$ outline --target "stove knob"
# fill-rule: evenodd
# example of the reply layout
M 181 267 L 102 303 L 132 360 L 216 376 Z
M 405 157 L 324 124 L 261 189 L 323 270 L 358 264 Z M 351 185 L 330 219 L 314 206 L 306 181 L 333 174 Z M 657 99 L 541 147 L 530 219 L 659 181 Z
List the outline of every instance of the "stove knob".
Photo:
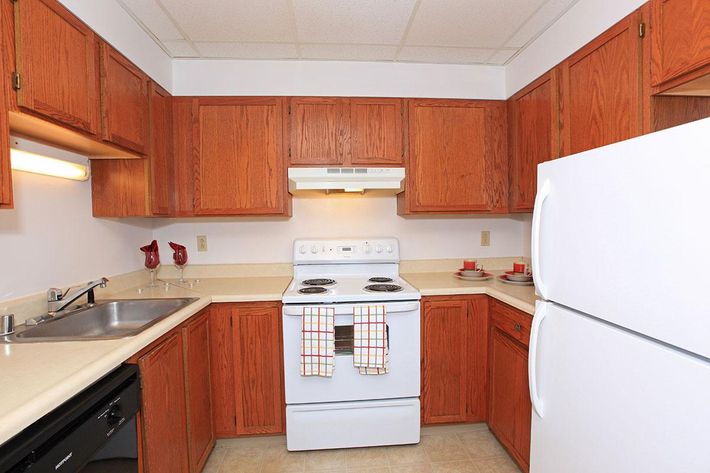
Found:
M 386 249 L 388 253 L 393 253 L 393 247 L 390 245 L 388 245 Z
M 371 245 L 367 244 L 365 244 L 363 248 L 364 253 L 368 254 L 371 253 L 372 250 Z
M 381 253 L 383 251 L 383 247 L 381 245 L 377 245 L 375 250 L 376 250 L 377 253 Z
M 312 254 L 316 254 L 318 251 L 318 247 L 315 245 L 314 244 L 311 248 L 311 252 Z
M 305 245 L 301 245 L 299 248 L 300 255 L 301 254 L 306 254 L 307 250 L 307 249 Z

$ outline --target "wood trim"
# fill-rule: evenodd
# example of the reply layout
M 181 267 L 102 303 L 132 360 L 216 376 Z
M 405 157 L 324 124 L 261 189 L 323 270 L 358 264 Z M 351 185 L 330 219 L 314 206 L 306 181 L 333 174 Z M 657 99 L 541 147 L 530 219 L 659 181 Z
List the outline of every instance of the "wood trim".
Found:
M 9 118 L 7 110 L 10 108 L 9 103 L 10 88 L 9 90 L 8 78 L 10 73 L 7 67 L 5 61 L 7 45 L 4 40 L 4 33 L 0 39 L 0 115 L 0 157 L 0 208 L 5 209 L 13 208 L 12 174 L 11 170 L 10 155 Z M 0 7 L 0 24 L 4 29 L 7 25 L 5 4 Z

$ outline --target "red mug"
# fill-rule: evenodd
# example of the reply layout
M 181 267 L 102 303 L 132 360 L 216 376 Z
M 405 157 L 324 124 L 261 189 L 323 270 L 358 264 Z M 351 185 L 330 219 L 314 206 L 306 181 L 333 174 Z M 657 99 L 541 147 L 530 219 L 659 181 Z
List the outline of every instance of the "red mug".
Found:
M 513 263 L 513 271 L 516 273 L 526 273 L 527 265 L 523 262 Z
M 475 271 L 476 269 L 476 261 L 474 260 L 464 260 L 463 263 L 463 269 L 466 270 L 470 270 Z

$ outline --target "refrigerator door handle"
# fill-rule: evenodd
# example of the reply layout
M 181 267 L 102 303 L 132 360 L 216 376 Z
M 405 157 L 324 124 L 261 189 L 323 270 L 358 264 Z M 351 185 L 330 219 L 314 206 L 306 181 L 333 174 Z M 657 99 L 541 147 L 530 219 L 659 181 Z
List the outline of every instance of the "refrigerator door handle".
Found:
M 548 303 L 543 301 L 536 302 L 536 309 L 531 328 L 528 361 L 528 367 L 529 387 L 531 403 L 534 411 L 540 418 L 543 418 L 543 410 L 542 401 L 538 394 L 537 383 L 536 361 L 539 344 L 539 339 L 540 327 L 547 314 L 547 307 Z
M 544 203 L 551 191 L 549 181 L 545 181 L 536 194 L 532 221 L 531 244 L 532 271 L 535 278 L 535 285 L 537 293 L 542 299 L 547 299 L 547 296 L 540 269 L 540 243 L 541 221 L 541 216 Z

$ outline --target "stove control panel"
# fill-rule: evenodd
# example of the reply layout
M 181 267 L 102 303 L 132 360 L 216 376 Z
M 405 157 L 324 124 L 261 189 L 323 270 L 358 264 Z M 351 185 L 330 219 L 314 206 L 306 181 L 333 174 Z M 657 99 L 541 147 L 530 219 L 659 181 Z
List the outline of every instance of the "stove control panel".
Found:
M 370 239 L 300 239 L 294 241 L 293 258 L 294 264 L 313 264 L 344 263 L 399 262 L 399 241 L 395 238 L 374 238 Z

